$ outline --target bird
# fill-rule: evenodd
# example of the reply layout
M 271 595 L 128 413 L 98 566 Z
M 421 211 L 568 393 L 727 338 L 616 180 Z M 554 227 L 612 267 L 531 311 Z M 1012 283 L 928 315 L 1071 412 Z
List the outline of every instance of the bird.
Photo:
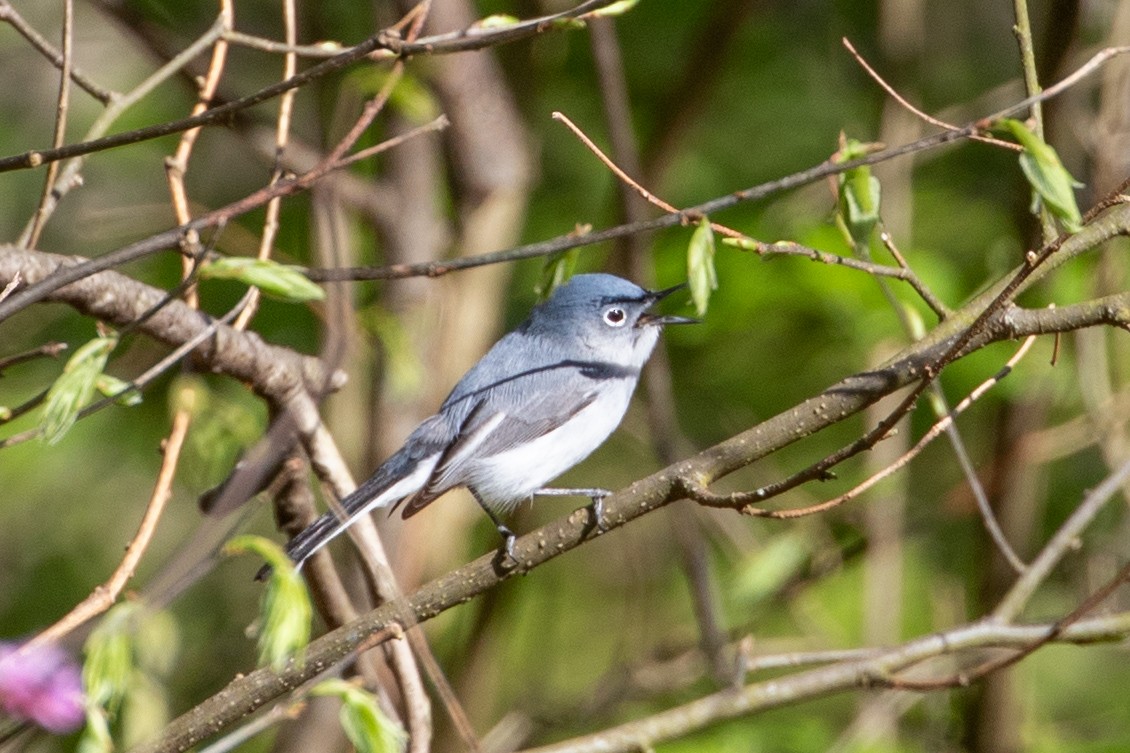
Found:
M 499 518 L 521 502 L 541 495 L 591 497 L 595 522 L 603 529 L 601 501 L 611 492 L 601 489 L 558 489 L 544 486 L 597 449 L 622 421 L 644 365 L 654 351 L 663 325 L 693 323 L 698 319 L 653 313 L 650 307 L 686 285 L 651 291 L 611 274 L 575 274 L 532 310 L 526 320 L 502 338 L 460 379 L 435 414 L 422 422 L 396 451 L 358 488 L 290 540 L 285 551 L 297 568 L 361 515 L 388 506 L 390 514 L 402 505 L 402 518 L 410 518 L 452 488 L 466 487 L 504 538 L 501 550 L 513 560 L 514 533 Z

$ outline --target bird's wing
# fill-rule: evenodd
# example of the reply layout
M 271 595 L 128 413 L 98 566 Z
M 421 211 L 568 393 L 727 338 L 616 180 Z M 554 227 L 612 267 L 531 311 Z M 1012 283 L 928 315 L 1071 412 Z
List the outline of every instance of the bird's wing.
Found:
M 410 517 L 446 491 L 462 483 L 461 474 L 466 460 L 493 456 L 524 444 L 557 429 L 597 399 L 599 385 L 588 363 L 561 362 L 544 367 L 535 368 L 465 393 L 471 407 L 447 401 L 445 408 L 465 414 L 453 441 L 445 449 L 427 481 L 416 494 L 405 500 L 404 518 Z

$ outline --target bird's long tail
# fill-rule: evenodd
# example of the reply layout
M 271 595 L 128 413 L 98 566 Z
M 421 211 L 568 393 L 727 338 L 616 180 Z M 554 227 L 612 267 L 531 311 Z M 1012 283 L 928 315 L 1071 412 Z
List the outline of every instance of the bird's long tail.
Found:
M 287 543 L 284 551 L 299 569 L 305 561 L 347 528 L 357 517 L 374 509 L 396 503 L 415 492 L 422 486 L 435 463 L 434 457 L 419 462 L 401 453 L 392 456 L 366 481 L 353 492 L 344 498 L 336 508 L 325 513 Z M 256 578 L 262 580 L 269 572 L 269 568 L 262 568 Z

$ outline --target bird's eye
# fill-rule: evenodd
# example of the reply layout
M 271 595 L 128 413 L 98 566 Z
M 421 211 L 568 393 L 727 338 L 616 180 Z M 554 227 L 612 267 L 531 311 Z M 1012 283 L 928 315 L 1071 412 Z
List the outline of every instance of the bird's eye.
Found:
M 609 325 L 613 327 L 621 327 L 627 320 L 627 316 L 625 310 L 619 307 L 612 307 L 605 310 L 603 317 L 604 321 Z

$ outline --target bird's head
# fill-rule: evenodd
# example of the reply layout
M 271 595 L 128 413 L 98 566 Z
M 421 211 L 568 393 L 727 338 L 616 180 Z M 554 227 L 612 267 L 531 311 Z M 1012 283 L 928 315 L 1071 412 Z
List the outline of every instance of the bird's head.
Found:
M 533 334 L 576 341 L 578 349 L 585 349 L 593 356 L 636 367 L 642 366 L 655 346 L 662 325 L 694 323 L 698 320 L 680 316 L 658 314 L 650 310 L 658 301 L 683 288 L 683 284 L 657 291 L 649 291 L 627 280 L 608 274 L 581 274 L 574 277 L 554 291 L 550 298 L 534 309 L 526 325 L 526 330 Z

